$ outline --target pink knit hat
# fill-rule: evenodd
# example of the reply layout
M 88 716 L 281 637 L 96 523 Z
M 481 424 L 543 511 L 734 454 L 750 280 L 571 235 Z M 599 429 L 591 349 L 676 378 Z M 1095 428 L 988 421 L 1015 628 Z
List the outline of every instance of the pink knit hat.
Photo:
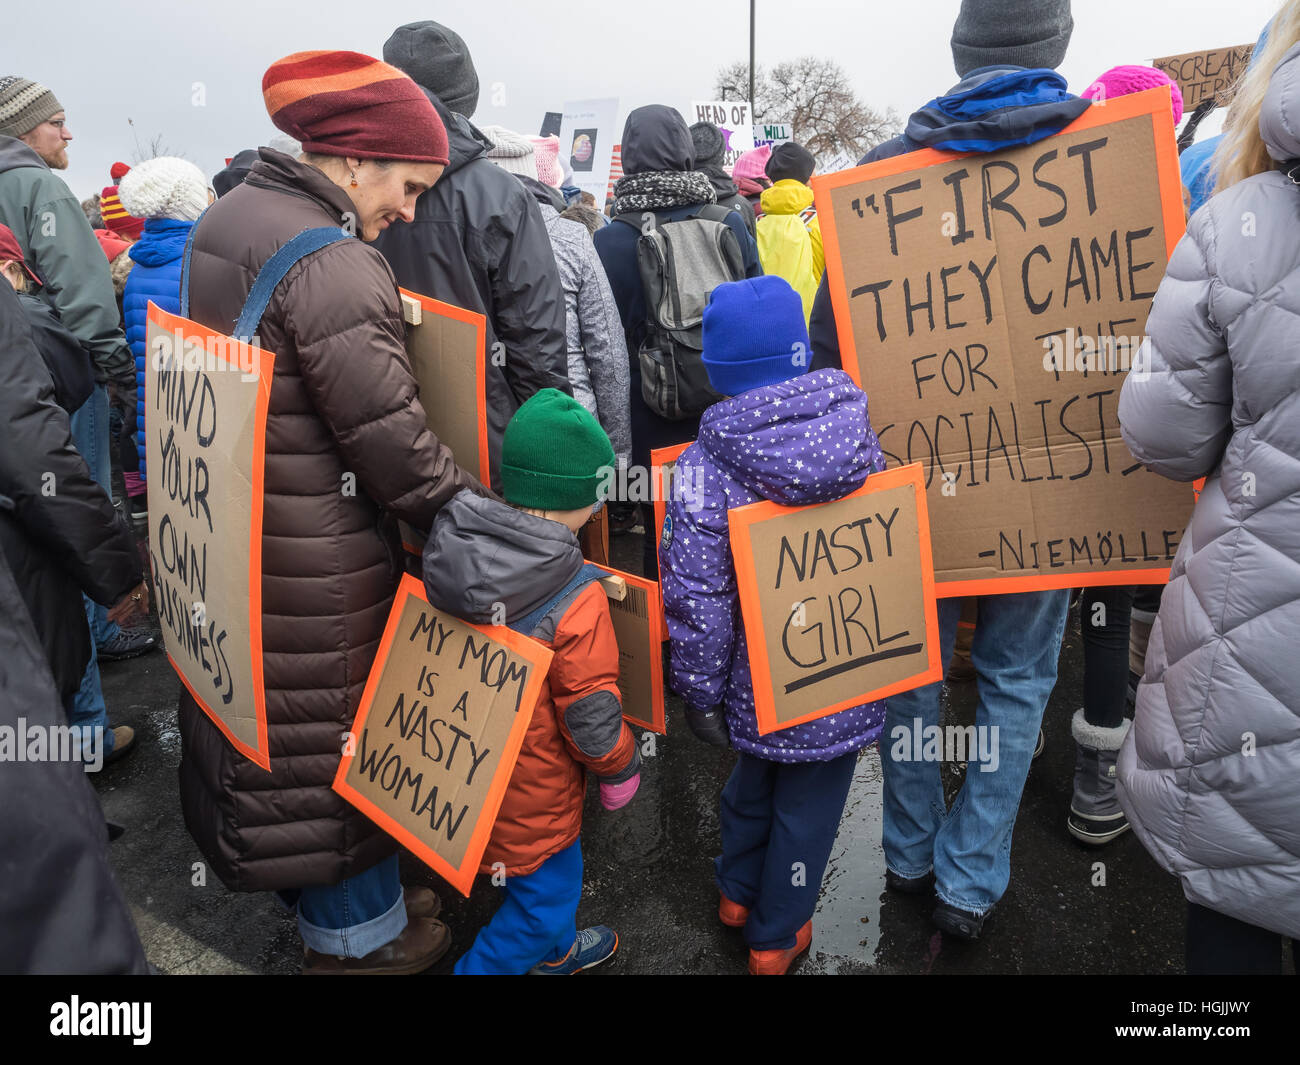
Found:
M 762 180 L 766 180 L 766 165 L 772 150 L 770 145 L 764 145 L 739 156 L 732 171 L 732 176 L 737 179 L 745 177 Z
M 1174 127 L 1180 123 L 1184 108 L 1184 103 L 1180 89 L 1164 72 L 1154 67 L 1142 65 L 1122 65 L 1111 68 L 1101 75 L 1080 94 L 1081 98 L 1102 101 L 1165 85 L 1170 87 Z
M 555 136 L 543 137 L 535 136 L 529 138 L 533 145 L 535 162 L 539 181 L 553 188 L 559 188 L 563 183 L 563 173 L 559 160 L 559 138 Z

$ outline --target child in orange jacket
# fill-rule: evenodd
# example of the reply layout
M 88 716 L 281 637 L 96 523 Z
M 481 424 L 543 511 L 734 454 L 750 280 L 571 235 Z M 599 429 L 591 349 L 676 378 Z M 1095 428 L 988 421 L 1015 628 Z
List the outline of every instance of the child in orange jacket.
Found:
M 604 591 L 596 582 L 605 572 L 584 562 L 575 535 L 600 505 L 601 470 L 614 467 L 615 454 L 600 424 L 574 399 L 554 389 L 543 389 L 522 405 L 506 428 L 500 469 L 506 504 L 462 491 L 439 513 L 424 551 L 424 581 L 430 603 L 468 621 L 505 623 L 551 648 L 554 655 L 479 871 L 505 874 L 504 903 L 455 967 L 457 974 L 570 974 L 608 960 L 617 948 L 617 935 L 603 926 L 576 931 L 575 916 L 582 888 L 581 823 L 587 771 L 599 778 L 602 804 L 611 811 L 628 803 L 640 784 L 640 758 L 632 732 L 623 721 L 618 687 L 618 649 Z

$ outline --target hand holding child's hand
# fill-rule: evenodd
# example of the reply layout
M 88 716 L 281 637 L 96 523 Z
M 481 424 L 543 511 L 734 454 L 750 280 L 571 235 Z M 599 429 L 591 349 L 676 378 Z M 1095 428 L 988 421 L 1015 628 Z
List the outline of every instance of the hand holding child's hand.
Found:
M 600 782 L 599 786 L 601 802 L 605 810 L 611 811 L 620 809 L 628 803 L 637 792 L 640 782 L 639 772 L 626 781 L 619 783 Z

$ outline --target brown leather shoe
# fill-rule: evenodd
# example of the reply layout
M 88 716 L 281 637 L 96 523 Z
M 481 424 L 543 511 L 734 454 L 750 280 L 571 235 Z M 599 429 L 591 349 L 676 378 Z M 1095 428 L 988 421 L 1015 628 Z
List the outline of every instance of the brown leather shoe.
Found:
M 420 886 L 403 886 L 403 893 L 404 901 L 408 919 L 438 917 L 442 909 L 441 898 L 431 888 Z
M 450 931 L 442 922 L 431 918 L 410 918 L 405 929 L 396 939 L 361 958 L 344 958 L 316 952 L 308 948 L 304 952 L 303 975 L 406 975 L 422 972 L 444 957 L 451 945 Z

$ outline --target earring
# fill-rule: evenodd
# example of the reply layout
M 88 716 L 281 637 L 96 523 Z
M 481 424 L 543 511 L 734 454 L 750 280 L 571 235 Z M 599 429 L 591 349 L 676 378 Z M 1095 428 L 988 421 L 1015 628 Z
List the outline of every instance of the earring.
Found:
M 351 180 L 350 184 L 352 188 L 358 187 L 358 183 L 356 179 L 355 171 L 351 171 Z

